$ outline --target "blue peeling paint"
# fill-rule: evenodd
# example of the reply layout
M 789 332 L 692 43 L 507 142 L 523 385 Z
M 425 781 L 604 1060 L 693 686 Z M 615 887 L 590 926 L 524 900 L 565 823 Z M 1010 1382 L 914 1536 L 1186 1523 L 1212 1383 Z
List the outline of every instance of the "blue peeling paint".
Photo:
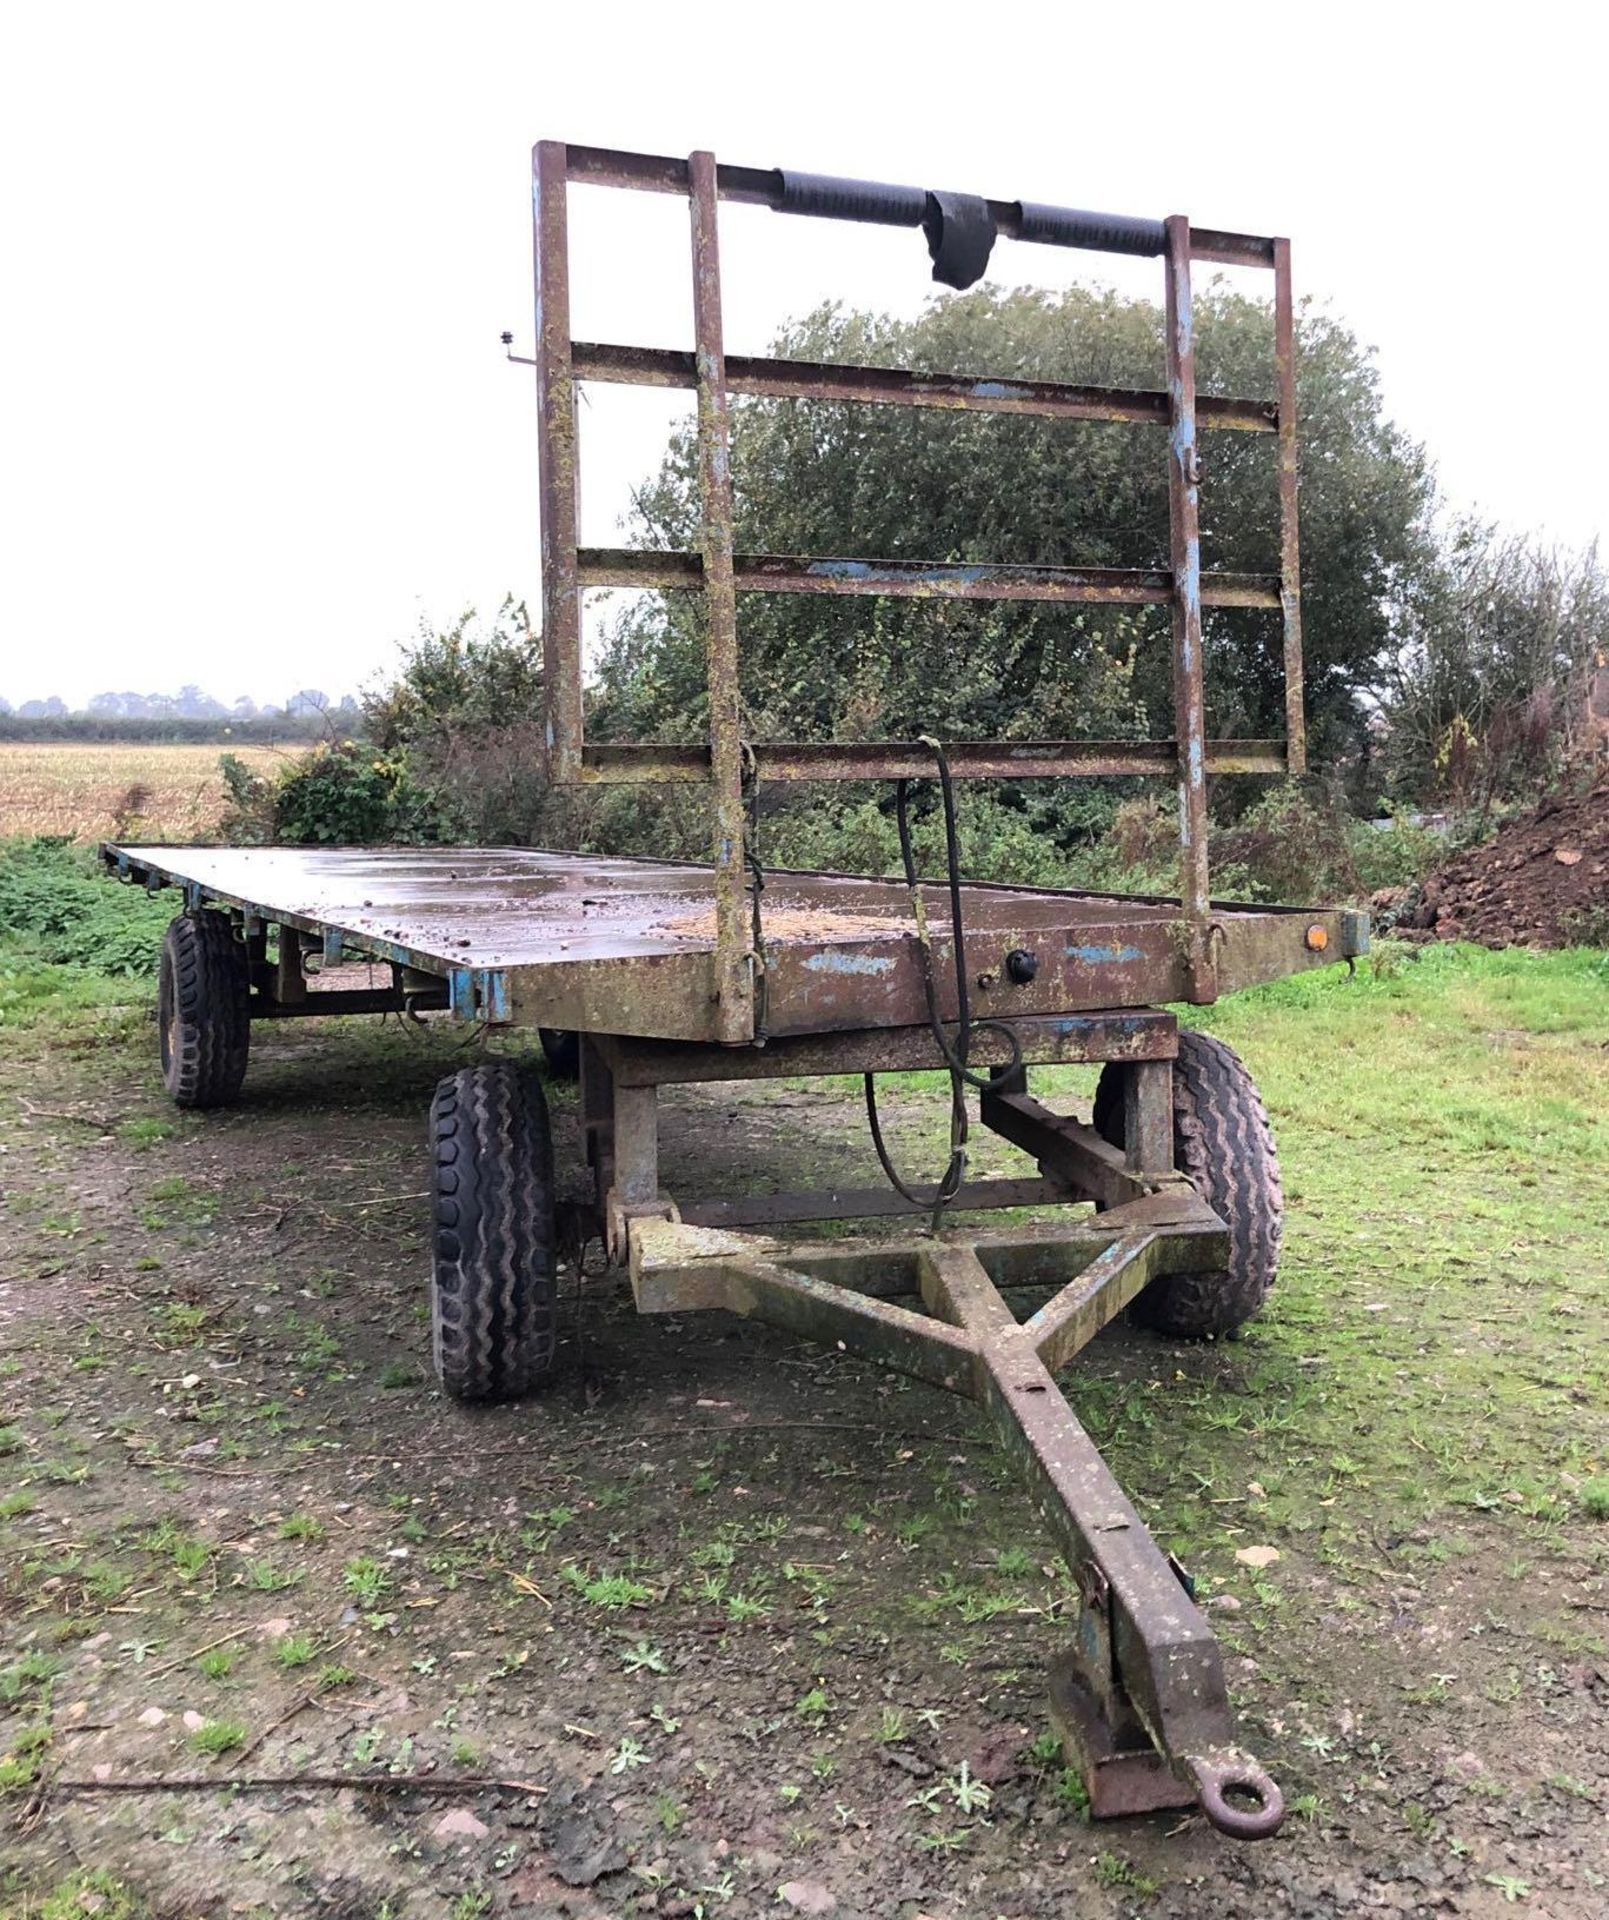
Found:
M 1201 597 L 1201 571 L 1199 542 L 1193 539 L 1187 543 L 1183 587 L 1187 605 L 1194 609 L 1199 609 Z
M 509 1019 L 509 1000 L 506 975 L 501 970 L 453 968 L 448 975 L 450 1007 L 455 1018 L 467 1021 L 484 1021 L 491 1024 L 506 1023 Z
M 977 381 L 968 389 L 973 397 L 983 399 L 1006 399 L 1022 397 L 1029 397 L 1029 388 L 999 381 Z
M 937 586 L 955 583 L 974 585 L 995 575 L 999 570 L 989 566 L 949 566 L 930 568 L 901 568 L 883 567 L 859 560 L 823 559 L 810 562 L 806 571 L 813 577 L 892 584 L 902 582 Z
M 807 970 L 844 975 L 881 975 L 893 970 L 895 962 L 891 957 L 866 955 L 826 948 L 809 956 L 804 963 Z
M 1083 1037 L 1097 1030 L 1103 1035 L 1113 1034 L 1128 1037 L 1143 1031 L 1149 1022 L 1146 1016 L 1104 1014 L 1098 1017 L 1076 1016 L 1056 1020 L 1053 1024 L 1053 1031 L 1062 1038 Z
M 1108 946 L 1084 945 L 1069 945 L 1066 950 L 1067 956 L 1090 965 L 1126 964 L 1143 958 L 1142 949 L 1131 945 L 1114 945 Z

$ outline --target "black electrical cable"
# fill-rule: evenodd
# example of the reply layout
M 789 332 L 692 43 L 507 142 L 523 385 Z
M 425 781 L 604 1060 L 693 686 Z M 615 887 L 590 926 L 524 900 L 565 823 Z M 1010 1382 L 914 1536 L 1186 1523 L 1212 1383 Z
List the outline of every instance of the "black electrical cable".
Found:
M 768 1036 L 769 964 L 762 923 L 762 897 L 766 883 L 760 851 L 760 785 L 757 761 L 750 745 L 742 741 L 742 778 L 748 801 L 744 852 L 752 881 L 751 908 L 751 938 L 755 975 L 755 1042 L 763 1046 Z
M 924 994 L 930 1029 L 951 1077 L 950 1161 L 930 1203 L 912 1190 L 895 1169 L 881 1130 L 873 1074 L 864 1074 L 863 1082 L 870 1134 L 882 1170 L 897 1193 L 915 1207 L 931 1205 L 934 1228 L 964 1182 L 968 1131 L 965 1091 L 969 1085 L 987 1094 L 1014 1078 L 1023 1065 L 1020 1039 L 1008 1023 L 992 1020 L 973 1021 L 970 1008 L 957 823 L 952 775 L 943 744 L 924 734 L 918 742 L 934 754 L 943 814 L 957 1004 L 957 1039 L 953 1046 L 946 1035 L 940 1013 L 925 903 L 917 870 L 909 818 L 909 780 L 901 777 L 896 786 L 896 817 L 905 878 L 911 899 L 922 963 Z M 1005 1039 L 1011 1052 L 1007 1063 L 982 1076 L 969 1065 L 973 1034 L 993 1030 Z

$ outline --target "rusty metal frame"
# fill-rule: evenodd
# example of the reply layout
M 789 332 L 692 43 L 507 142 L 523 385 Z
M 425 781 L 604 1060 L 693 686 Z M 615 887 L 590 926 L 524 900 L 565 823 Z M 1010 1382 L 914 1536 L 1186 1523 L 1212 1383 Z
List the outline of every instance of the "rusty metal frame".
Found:
M 1288 240 L 1194 228 L 1182 214 L 1147 223 L 994 200 L 985 203 L 997 233 L 1023 240 L 1164 257 L 1166 389 L 1154 392 L 724 355 L 717 214 L 722 199 L 792 211 L 781 171 L 722 165 L 702 150 L 686 160 L 546 141 L 534 149 L 536 340 L 549 774 L 556 783 L 698 781 L 712 790 L 718 938 L 716 995 L 720 1038 L 742 1040 L 755 993 L 743 896 L 742 795 L 745 759 L 761 779 L 900 778 L 923 772 L 908 743 L 744 742 L 740 736 L 736 596 L 750 592 L 1169 606 L 1172 616 L 1174 738 L 1155 742 L 957 743 L 949 748 L 951 772 L 962 779 L 1172 774 L 1179 791 L 1188 998 L 1205 1003 L 1218 992 L 1208 894 L 1207 777 L 1213 773 L 1298 774 L 1306 768 L 1300 619 L 1294 318 Z M 734 553 L 730 464 L 731 396 L 791 397 L 1167 426 L 1170 567 L 1136 570 Z M 576 387 L 582 381 L 693 389 L 697 397 L 701 529 L 697 551 L 631 551 L 578 545 Z M 711 735 L 705 748 L 628 742 L 588 748 L 583 737 L 581 598 L 586 591 L 617 586 L 704 594 Z M 693 352 L 574 340 L 570 332 L 567 194 L 571 183 L 684 195 L 690 206 L 695 336 Z M 1201 566 L 1199 434 L 1206 428 L 1277 436 L 1280 571 L 1266 576 L 1207 574 Z M 1284 741 L 1209 741 L 1205 729 L 1201 646 L 1203 609 L 1230 606 L 1275 609 L 1282 616 L 1286 730 Z M 1275 398 L 1198 397 L 1195 390 L 1191 272 L 1197 261 L 1272 271 Z M 860 213 L 820 204 L 802 210 L 818 216 L 914 224 L 912 190 L 845 181 L 903 209 Z

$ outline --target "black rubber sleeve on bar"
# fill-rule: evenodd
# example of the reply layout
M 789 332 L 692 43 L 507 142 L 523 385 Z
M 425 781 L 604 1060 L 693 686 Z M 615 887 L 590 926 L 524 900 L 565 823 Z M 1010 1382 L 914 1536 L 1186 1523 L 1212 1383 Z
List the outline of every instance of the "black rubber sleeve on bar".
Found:
M 996 224 L 987 202 L 980 197 L 931 191 L 927 196 L 923 227 L 933 265 L 933 280 L 962 291 L 976 283 L 986 271 L 996 235 Z
M 1017 238 L 1026 241 L 1137 255 L 1160 255 L 1166 251 L 1165 226 L 1159 221 L 1019 201 Z
M 925 189 L 777 169 L 781 192 L 776 210 L 864 222 L 912 227 L 921 226 L 929 199 Z

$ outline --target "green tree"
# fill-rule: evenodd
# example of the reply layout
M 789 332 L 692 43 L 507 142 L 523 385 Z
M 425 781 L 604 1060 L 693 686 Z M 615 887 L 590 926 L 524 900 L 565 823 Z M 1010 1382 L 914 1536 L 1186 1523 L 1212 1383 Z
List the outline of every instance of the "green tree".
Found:
M 1457 805 L 1488 807 L 1499 798 L 1529 797 L 1552 783 L 1575 753 L 1588 758 L 1592 745 L 1585 737 L 1589 680 L 1598 662 L 1609 655 L 1609 581 L 1594 547 L 1575 555 L 1467 518 L 1451 526 L 1436 562 L 1400 611 L 1401 640 L 1382 676 L 1383 761 L 1390 788 L 1401 798 L 1418 799 L 1435 793 Z
M 402 646 L 402 669 L 381 688 L 364 695 L 363 712 L 366 735 L 380 747 L 394 748 L 451 735 L 484 733 L 523 722 L 536 723 L 542 717 L 542 679 L 539 646 L 531 634 L 525 606 L 506 596 L 489 627 L 484 627 L 474 609 L 467 609 L 451 627 L 438 632 L 422 620 L 416 638 Z
M 733 461 L 739 550 L 1144 567 L 1168 564 L 1165 437 L 1153 427 L 830 403 L 748 400 L 737 407 Z M 739 618 L 747 724 L 756 737 L 1166 736 L 1172 729 L 1166 610 L 749 595 Z M 1316 758 L 1334 758 L 1361 738 L 1363 700 L 1397 639 L 1396 615 L 1429 562 L 1433 480 L 1423 452 L 1385 419 L 1370 354 L 1333 317 L 1307 306 L 1298 320 L 1304 617 L 1310 726 Z M 776 351 L 797 357 L 1131 387 L 1160 386 L 1162 314 L 1152 302 L 1081 288 L 1059 293 L 984 289 L 936 302 L 912 322 L 825 306 L 783 332 Z M 600 659 L 592 726 L 601 735 L 694 738 L 705 724 L 698 599 L 665 595 L 619 618 Z M 1204 542 L 1209 567 L 1266 572 L 1277 568 L 1277 494 L 1273 436 L 1214 432 L 1204 442 Z M 1213 610 L 1205 642 L 1209 731 L 1225 735 L 1282 733 L 1281 633 L 1276 613 Z M 1202 393 L 1271 394 L 1274 385 L 1269 309 L 1215 282 L 1197 297 L 1199 378 Z M 683 434 L 637 499 L 638 534 L 648 546 L 696 545 L 697 493 L 693 443 Z
M 470 609 L 442 632 L 423 622 L 415 639 L 402 647 L 402 669 L 384 687 L 365 696 L 364 717 L 369 737 L 404 761 L 411 781 L 429 796 L 444 837 L 473 844 L 527 844 L 547 838 L 571 839 L 580 834 L 570 800 L 551 794 L 545 780 L 543 685 L 539 644 L 532 634 L 524 605 L 507 596 L 489 624 Z

